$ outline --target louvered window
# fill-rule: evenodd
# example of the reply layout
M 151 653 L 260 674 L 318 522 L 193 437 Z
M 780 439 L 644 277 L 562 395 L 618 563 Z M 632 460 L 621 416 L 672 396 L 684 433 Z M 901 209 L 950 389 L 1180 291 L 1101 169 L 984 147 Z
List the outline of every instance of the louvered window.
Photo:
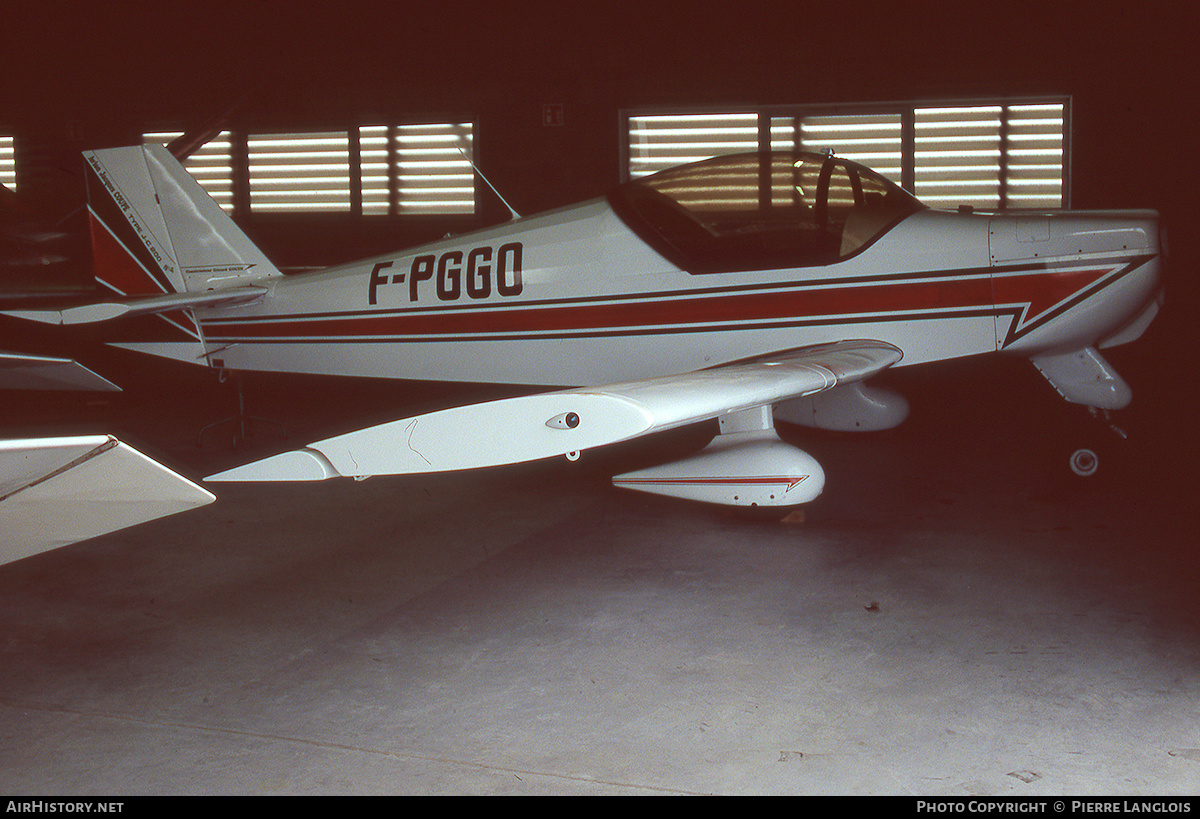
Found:
M 995 106 L 918 108 L 915 112 L 915 169 L 914 194 L 931 207 L 951 207 L 964 204 L 982 208 L 996 208 L 1000 204 L 1001 162 L 1000 106 Z
M 898 184 L 902 184 L 902 121 L 899 113 L 840 115 L 776 116 L 771 117 L 771 150 L 824 152 L 831 149 L 838 156 L 863 164 Z
M 772 106 L 734 113 L 624 113 L 627 135 L 625 173 L 627 180 L 716 155 L 763 150 L 833 152 L 838 156 L 861 163 L 908 189 L 930 206 L 948 208 L 966 205 L 981 209 L 1069 207 L 1069 99 L 1005 100 L 941 104 L 897 103 L 827 106 Z
M 1012 207 L 1037 208 L 1061 207 L 1065 199 L 1064 185 L 1066 161 L 1066 112 L 1064 103 L 1011 105 L 1007 108 L 1006 135 L 1006 198 Z
M 11 190 L 16 190 L 15 154 L 14 138 L 10 136 L 0 136 L 0 183 Z
M 350 140 L 346 131 L 320 133 L 252 134 L 247 137 L 247 159 L 250 208 L 256 212 L 350 211 L 351 207 L 350 164 Z
M 934 208 L 966 204 L 981 208 L 1055 208 L 1064 205 L 1065 138 L 1064 104 L 1063 103 L 918 108 L 915 112 L 915 194 Z
M 219 134 L 202 145 L 183 161 L 183 165 L 209 195 L 227 212 L 232 212 L 234 208 L 232 154 L 231 134 L 226 131 Z M 142 135 L 144 143 L 157 142 L 167 145 L 184 134 L 181 132 L 155 132 Z
M 392 126 L 365 126 L 359 129 L 362 206 L 363 214 L 474 214 L 476 205 L 475 176 L 472 164 L 474 156 L 473 123 L 408 124 Z
M 391 212 L 392 172 L 392 140 L 390 130 L 387 126 L 364 126 L 359 129 L 360 161 L 359 165 L 362 208 L 363 214 L 387 214 Z
M 755 151 L 759 143 L 758 114 L 754 112 L 728 113 L 630 116 L 628 121 L 629 151 L 628 175 L 631 179 L 679 165 L 702 160 L 718 155 Z
M 239 200 L 236 190 L 248 191 L 249 208 L 254 212 L 360 212 L 366 215 L 474 215 L 476 207 L 473 122 L 360 126 L 354 130 L 311 133 L 253 134 L 240 141 L 226 131 L 203 145 L 184 161 L 185 167 L 225 210 L 233 212 L 245 207 L 246 198 Z M 144 134 L 144 141 L 169 143 L 183 134 L 175 130 Z

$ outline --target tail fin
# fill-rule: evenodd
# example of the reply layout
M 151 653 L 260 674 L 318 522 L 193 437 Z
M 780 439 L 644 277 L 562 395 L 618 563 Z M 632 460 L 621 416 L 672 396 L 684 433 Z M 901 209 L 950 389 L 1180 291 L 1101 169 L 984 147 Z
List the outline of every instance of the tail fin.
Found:
M 154 144 L 85 152 L 95 276 L 100 283 L 124 296 L 142 296 L 215 290 L 249 284 L 281 275 L 278 270 L 163 146 Z

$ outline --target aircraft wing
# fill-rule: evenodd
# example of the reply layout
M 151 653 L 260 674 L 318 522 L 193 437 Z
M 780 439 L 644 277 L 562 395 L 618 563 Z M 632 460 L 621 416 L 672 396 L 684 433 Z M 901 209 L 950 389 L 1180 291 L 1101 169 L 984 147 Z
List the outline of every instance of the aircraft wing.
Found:
M 0 564 L 212 502 L 214 495 L 108 434 L 54 438 L 2 440 L 0 448 Z
M 759 406 L 764 406 L 862 380 L 901 360 L 901 350 L 881 341 L 847 341 L 790 351 L 698 371 L 628 383 L 523 396 L 448 409 L 377 425 L 316 442 L 303 449 L 284 453 L 210 476 L 210 481 L 274 481 L 319 480 L 332 477 L 437 472 L 517 463 L 581 451 Z
M 119 387 L 86 367 L 71 359 L 47 356 L 0 351 L 0 389 L 121 391 Z

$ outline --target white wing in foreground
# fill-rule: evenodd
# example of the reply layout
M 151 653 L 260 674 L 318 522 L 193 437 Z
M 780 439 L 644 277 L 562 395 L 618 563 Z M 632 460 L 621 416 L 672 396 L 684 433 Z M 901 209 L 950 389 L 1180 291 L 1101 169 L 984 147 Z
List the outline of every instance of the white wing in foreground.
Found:
M 54 438 L 0 441 L 0 564 L 212 502 L 214 495 L 108 434 Z
M 869 377 L 900 360 L 900 349 L 880 341 L 848 341 L 786 352 L 694 372 L 627 383 L 538 394 L 458 407 L 369 427 L 210 476 L 211 481 L 275 481 L 318 480 L 332 477 L 448 471 L 516 463 L 571 453 L 821 391 Z

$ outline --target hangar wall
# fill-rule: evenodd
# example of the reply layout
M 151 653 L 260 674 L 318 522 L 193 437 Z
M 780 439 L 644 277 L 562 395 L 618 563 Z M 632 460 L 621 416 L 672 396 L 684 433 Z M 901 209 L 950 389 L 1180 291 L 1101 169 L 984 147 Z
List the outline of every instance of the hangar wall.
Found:
M 531 213 L 599 195 L 621 179 L 619 111 L 642 107 L 805 104 L 1068 94 L 1072 99 L 1072 203 L 1075 208 L 1157 208 L 1170 228 L 1195 217 L 1187 181 L 1196 170 L 1186 103 L 1196 91 L 1189 38 L 1200 26 L 1200 6 L 1176 3 L 1058 4 L 868 3 L 856 6 L 824 3 L 661 4 L 603 3 L 557 10 L 526 4 L 416 6 L 358 2 L 302 13 L 284 4 L 225 4 L 149 9 L 127 4 L 79 11 L 28 4 L 8 27 L 13 47 L 0 54 L 8 80 L 0 86 L 0 127 L 17 135 L 21 196 L 57 214 L 75 213 L 84 200 L 81 150 L 136 142 L 143 131 L 168 126 L 194 128 L 235 106 L 228 125 L 245 130 L 352 127 L 367 121 L 470 115 L 477 124 L 477 160 L 517 211 Z M 504 206 L 485 190 L 475 224 L 433 218 L 358 219 L 340 215 L 255 215 L 243 221 L 247 231 L 281 266 L 324 265 L 408 245 L 506 218 Z M 1191 341 L 1195 326 L 1172 305 L 1195 303 L 1194 276 L 1174 276 L 1167 311 L 1154 330 L 1175 326 Z M 1189 257 L 1192 239 L 1180 228 L 1170 231 L 1175 259 Z M 563 125 L 543 126 L 542 107 L 562 105 Z
M 1014 4 L 980 9 L 961 4 L 842 5 L 775 3 L 704 7 L 613 3 L 561 12 L 528 7 L 411 9 L 402 4 L 358 3 L 324 15 L 298 15 L 272 3 L 226 10 L 218 4 L 182 12 L 139 9 L 116 15 L 38 11 L 26 13 L 17 50 L 4 57 L 24 81 L 5 84 L 0 122 L 18 133 L 21 192 L 46 202 L 79 199 L 79 150 L 135 141 L 143 130 L 168 124 L 193 127 L 236 105 L 232 124 L 248 129 L 346 127 L 368 120 L 469 113 L 479 122 L 479 161 L 494 182 L 523 214 L 599 195 L 620 178 L 619 110 L 644 106 L 828 103 L 1066 93 L 1074 98 L 1075 202 L 1076 207 L 1163 207 L 1173 174 L 1156 163 L 1136 161 L 1173 142 L 1182 53 L 1171 46 L 1198 16 L 1190 7 L 1114 4 L 1099 13 Z M 334 218 L 261 219 L 248 226 L 271 249 L 307 264 L 322 264 L 359 253 L 364 242 L 409 243 L 443 231 L 441 225 L 409 220 L 365 232 Z M 492 196 L 484 196 L 482 221 L 502 220 L 506 212 Z M 544 104 L 563 105 L 563 126 L 542 125 Z

